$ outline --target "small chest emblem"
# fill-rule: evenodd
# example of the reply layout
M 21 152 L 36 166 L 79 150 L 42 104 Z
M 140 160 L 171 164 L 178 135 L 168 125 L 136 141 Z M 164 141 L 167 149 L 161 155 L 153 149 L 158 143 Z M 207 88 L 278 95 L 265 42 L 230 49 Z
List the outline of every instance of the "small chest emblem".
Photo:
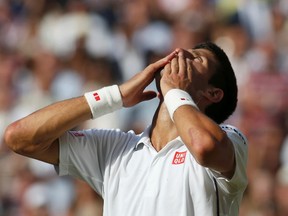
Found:
M 83 137 L 86 135 L 84 133 L 77 131 L 69 131 L 69 133 L 74 135 L 76 137 Z
M 174 158 L 173 159 L 172 164 L 175 165 L 181 164 L 185 162 L 186 155 L 187 151 L 183 151 L 185 152 L 175 152 Z

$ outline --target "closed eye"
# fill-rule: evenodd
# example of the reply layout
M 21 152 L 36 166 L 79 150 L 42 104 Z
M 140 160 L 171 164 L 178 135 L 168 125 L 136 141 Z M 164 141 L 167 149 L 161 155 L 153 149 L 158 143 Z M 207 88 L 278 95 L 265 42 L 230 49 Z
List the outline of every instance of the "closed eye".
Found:
M 193 58 L 195 58 L 192 60 L 196 60 L 200 62 L 203 62 L 203 58 L 202 60 L 201 56 L 195 56 L 194 54 Z
M 203 62 L 203 60 L 200 54 L 200 53 L 195 50 L 193 50 L 192 55 L 193 56 L 193 60 L 200 61 L 198 62 Z

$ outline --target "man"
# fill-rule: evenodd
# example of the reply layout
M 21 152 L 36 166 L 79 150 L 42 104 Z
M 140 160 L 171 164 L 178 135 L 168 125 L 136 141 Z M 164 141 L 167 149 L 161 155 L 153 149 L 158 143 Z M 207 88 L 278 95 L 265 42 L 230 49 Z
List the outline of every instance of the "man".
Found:
M 10 125 L 5 132 L 5 140 L 8 146 L 17 153 L 56 165 L 60 175 L 70 175 L 85 180 L 104 198 L 104 215 L 114 216 L 118 215 L 127 216 L 172 216 L 179 215 L 184 216 L 237 215 L 243 192 L 247 185 L 247 181 L 245 169 L 247 157 L 247 148 L 246 139 L 236 128 L 226 125 L 217 125 L 225 120 L 233 113 L 237 102 L 237 87 L 234 73 L 226 54 L 215 44 L 209 42 L 198 45 L 190 50 L 178 49 L 164 58 L 150 65 L 127 82 L 119 86 L 112 86 L 88 93 L 81 97 L 71 99 L 53 104 L 34 113 Z M 113 111 L 122 107 L 131 107 L 141 102 L 156 97 L 156 93 L 144 89 L 155 79 L 159 91 L 158 95 L 160 102 L 155 114 L 151 125 L 140 136 L 131 131 L 126 133 L 119 130 L 104 130 L 94 129 L 83 131 L 69 131 L 84 121 Z

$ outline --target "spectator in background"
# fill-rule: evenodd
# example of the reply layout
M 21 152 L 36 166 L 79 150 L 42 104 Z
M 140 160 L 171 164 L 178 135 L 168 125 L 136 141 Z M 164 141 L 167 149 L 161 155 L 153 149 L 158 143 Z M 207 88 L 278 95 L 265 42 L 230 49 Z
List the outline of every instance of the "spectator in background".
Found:
M 267 151 L 260 160 L 263 165 L 268 168 L 274 176 L 280 164 L 279 156 L 281 147 L 284 141 L 287 131 L 288 89 L 288 74 L 281 73 L 277 65 L 277 53 L 273 44 L 265 42 L 260 44 L 256 47 L 252 56 L 250 56 L 250 61 L 254 63 L 254 71 L 251 72 L 245 87 L 242 92 L 243 97 L 241 102 L 242 112 L 242 118 L 241 122 L 242 126 L 246 131 L 248 136 L 252 140 L 250 145 L 251 153 L 251 162 L 254 163 L 259 155 L 259 151 Z M 249 168 L 253 169 L 252 163 Z M 266 140 L 262 138 L 266 136 Z M 271 161 L 267 161 L 271 158 Z
M 41 184 L 39 183 L 37 184 L 31 185 L 31 186 L 27 188 L 23 196 L 23 208 L 21 213 L 20 214 L 24 216 L 50 216 L 49 209 L 48 204 L 49 206 L 49 202 L 48 193 L 49 193 L 48 189 L 45 184 Z
M 263 169 L 259 169 L 254 171 L 255 172 L 249 175 L 254 180 L 250 181 L 248 192 L 245 193 L 249 194 L 245 196 L 242 203 L 242 207 L 240 211 L 240 216 L 275 216 L 276 212 L 274 194 L 274 178 L 271 173 Z
M 237 78 L 237 82 L 239 91 L 238 102 L 238 106 L 234 114 L 228 121 L 230 123 L 239 127 L 241 127 L 240 122 L 242 118 L 242 103 L 243 91 L 246 87 L 247 80 L 251 71 L 248 59 L 249 53 L 249 47 L 251 42 L 249 39 L 247 31 L 241 23 L 239 19 L 237 14 L 236 14 L 226 20 L 225 22 L 219 23 L 214 28 L 211 35 L 212 40 L 217 42 L 220 45 L 226 50 L 227 50 L 227 54 L 231 60 L 231 64 L 233 64 L 235 69 L 235 74 Z
M 288 169 L 287 164 L 282 166 L 281 167 L 278 171 L 276 176 L 275 193 L 275 200 L 276 206 L 277 216 L 284 216 L 288 215 Z
M 103 206 L 103 201 L 102 199 L 88 184 L 81 180 L 76 180 L 75 183 L 75 196 L 69 212 L 67 216 L 99 216 L 104 214 L 102 214 Z
M 16 101 L 17 93 L 13 79 L 15 79 L 16 74 L 19 66 L 19 60 L 17 54 L 10 50 L 6 47 L 2 46 L 1 48 L 0 46 L 0 137 L 2 137 L 3 131 L 9 121 L 14 118 L 12 110 L 15 105 Z M 1 141 L 0 143 L 0 149 L 3 147 Z

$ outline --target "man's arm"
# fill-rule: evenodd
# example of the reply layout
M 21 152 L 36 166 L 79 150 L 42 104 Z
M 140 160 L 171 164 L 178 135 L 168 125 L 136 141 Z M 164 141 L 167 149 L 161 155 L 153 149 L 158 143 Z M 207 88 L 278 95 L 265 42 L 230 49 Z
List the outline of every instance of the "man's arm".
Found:
M 58 139 L 64 132 L 69 130 L 86 120 L 91 119 L 91 112 L 84 96 L 80 97 L 58 102 L 39 110 L 31 114 L 26 117 L 15 122 L 8 126 L 5 133 L 5 143 L 14 151 L 19 154 L 47 162 L 55 165 L 59 163 L 59 146 Z
M 81 95 L 81 97 L 70 99 L 55 103 L 37 111 L 9 125 L 5 132 L 4 137 L 6 145 L 14 151 L 22 155 L 26 156 L 56 165 L 59 163 L 59 143 L 58 138 L 67 131 L 77 126 L 84 121 L 91 118 L 91 110 L 85 97 Z M 143 101 L 152 99 L 158 95 L 154 92 L 144 90 L 153 81 L 156 72 L 171 60 L 175 56 L 176 52 L 172 52 L 172 53 L 160 60 L 150 65 L 131 79 L 119 87 L 120 92 L 122 99 L 122 103 L 124 107 L 131 107 Z
M 221 172 L 225 176 L 229 178 L 233 176 L 235 168 L 234 153 L 234 148 L 232 143 L 225 132 L 213 121 L 204 114 L 198 110 L 190 106 L 181 106 L 175 111 L 174 116 L 174 120 L 178 131 L 180 136 L 190 151 L 194 156 L 198 162 L 200 164 L 206 167 L 208 167 L 216 171 Z
M 200 107 L 200 111 L 196 106 L 184 105 L 176 109 L 173 115 L 173 121 L 181 138 L 191 153 L 200 165 L 210 168 L 221 173 L 228 178 L 232 177 L 235 169 L 235 161 L 234 148 L 232 143 L 225 132 L 220 128 L 221 127 L 203 113 L 203 107 Z M 170 89 L 180 89 L 186 91 L 191 88 L 190 84 L 193 79 L 192 74 L 188 72 L 188 65 L 190 60 L 187 61 L 184 50 L 179 51 L 178 59 L 173 59 L 170 65 L 167 65 L 161 81 L 161 89 L 164 96 Z M 199 95 L 199 90 L 195 95 Z

